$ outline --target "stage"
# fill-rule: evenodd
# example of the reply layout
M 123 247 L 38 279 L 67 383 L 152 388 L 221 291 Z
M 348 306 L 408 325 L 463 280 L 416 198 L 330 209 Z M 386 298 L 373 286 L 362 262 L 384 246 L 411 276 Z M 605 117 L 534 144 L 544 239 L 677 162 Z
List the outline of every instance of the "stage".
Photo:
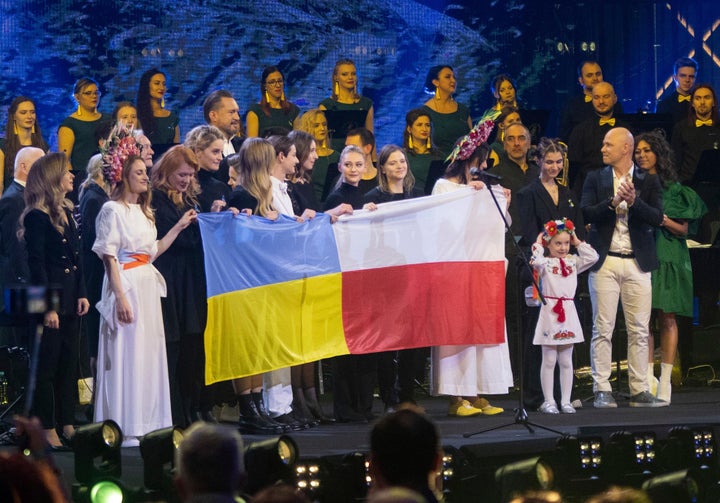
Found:
M 495 416 L 478 416 L 470 418 L 447 417 L 447 399 L 427 396 L 418 402 L 436 423 L 440 432 L 442 445 L 456 457 L 470 458 L 462 474 L 465 483 L 476 486 L 492 476 L 497 467 L 515 461 L 555 451 L 560 434 L 534 427 L 532 433 L 521 424 L 514 424 L 514 408 L 518 405 L 515 393 L 491 400 L 493 404 L 505 408 L 505 412 Z M 528 412 L 530 421 L 564 434 L 579 437 L 602 437 L 606 444 L 612 433 L 619 431 L 640 432 L 654 432 L 661 447 L 671 428 L 676 426 L 701 427 L 720 425 L 720 391 L 712 387 L 675 387 L 671 406 L 662 408 L 630 408 L 627 399 L 617 393 L 618 409 L 593 409 L 591 400 L 586 401 L 576 414 L 547 415 L 532 411 Z M 355 452 L 367 453 L 369 446 L 370 423 L 323 425 L 308 430 L 289 433 L 298 446 L 301 460 L 328 457 L 338 459 L 343 455 Z M 122 450 L 122 482 L 130 486 L 142 486 L 143 462 L 138 448 L 127 448 Z M 57 453 L 55 457 L 68 485 L 74 482 L 73 453 Z M 510 426 L 465 438 L 464 434 L 510 424 Z M 272 437 L 247 435 L 243 438 L 247 444 Z M 470 466 L 481 466 L 484 473 L 468 473 Z M 584 390 L 588 398 L 589 390 L 584 386 L 576 388 L 578 398 Z M 448 501 L 466 501 L 465 497 L 451 497 Z M 601 486 L 597 480 L 583 487 Z M 381 402 L 376 400 L 376 412 L 380 413 Z M 461 483 L 457 480 L 448 482 L 458 487 Z M 330 410 L 331 403 L 324 402 L 325 409 Z M 456 467 L 456 476 L 460 470 Z

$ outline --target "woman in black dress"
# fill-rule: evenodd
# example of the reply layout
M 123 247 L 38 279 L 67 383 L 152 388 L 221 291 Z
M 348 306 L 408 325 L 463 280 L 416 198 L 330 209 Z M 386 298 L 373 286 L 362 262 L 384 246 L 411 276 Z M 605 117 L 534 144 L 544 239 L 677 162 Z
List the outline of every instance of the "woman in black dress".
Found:
M 571 190 L 557 182 L 557 178 L 564 172 L 564 167 L 567 162 L 567 146 L 557 139 L 541 138 L 537 148 L 537 161 L 541 170 L 541 176 L 516 193 L 519 212 L 522 217 L 521 226 L 522 234 L 520 245 L 528 252 L 547 221 L 566 218 L 574 222 L 578 239 L 583 240 L 585 236 L 584 222 L 579 202 Z M 523 318 L 524 355 L 523 359 L 524 401 L 526 407 L 535 410 L 543 403 L 544 399 L 540 384 L 540 368 L 542 360 L 541 346 L 534 345 L 532 341 L 539 313 L 539 307 L 526 307 L 526 314 Z M 525 278 L 525 288 L 530 284 L 529 278 Z M 557 377 L 554 382 L 560 383 Z M 559 386 L 556 392 L 559 396 Z
M 72 191 L 74 178 L 67 157 L 64 153 L 50 153 L 36 161 L 28 176 L 25 192 L 26 208 L 20 219 L 21 224 L 20 237 L 26 241 L 31 284 L 47 287 L 54 285 L 61 287 L 62 295 L 60 304 L 48 306 L 43 319 L 44 329 L 40 345 L 35 395 L 31 413 L 38 416 L 45 430 L 46 440 L 53 449 L 64 448 L 55 426 L 60 426 L 62 436 L 68 439 L 74 435 L 74 421 L 76 372 L 78 357 L 79 318 L 88 312 L 89 304 L 85 291 L 80 254 L 80 241 L 77 227 L 72 215 L 73 205 L 65 196 Z
M 163 152 L 172 144 L 177 144 L 180 140 L 179 117 L 176 113 L 165 108 L 165 95 L 167 91 L 167 78 L 165 73 L 156 68 L 152 68 L 141 75 L 136 101 L 138 118 L 145 134 L 156 148 Z
M 169 371 L 170 393 L 174 424 L 186 426 L 196 420 L 211 420 L 212 402 L 204 384 L 204 350 L 203 337 L 207 314 L 206 289 L 202 245 L 199 226 L 191 225 L 181 231 L 171 246 L 153 263 L 165 279 L 167 286 L 167 296 L 161 300 Z M 159 160 L 152 171 L 152 206 L 155 212 L 155 221 L 159 240 L 165 235 L 185 212 L 197 207 L 200 188 L 195 178 L 199 168 L 197 159 L 192 149 L 179 145 L 170 148 Z
M 223 151 L 224 137 L 222 132 L 216 127 L 209 125 L 202 125 L 194 128 L 185 135 L 184 146 L 194 151 L 199 168 L 196 175 L 201 190 L 196 196 L 200 212 L 218 211 L 226 207 L 226 201 L 230 194 L 230 187 L 213 176 L 218 170 L 223 159 Z

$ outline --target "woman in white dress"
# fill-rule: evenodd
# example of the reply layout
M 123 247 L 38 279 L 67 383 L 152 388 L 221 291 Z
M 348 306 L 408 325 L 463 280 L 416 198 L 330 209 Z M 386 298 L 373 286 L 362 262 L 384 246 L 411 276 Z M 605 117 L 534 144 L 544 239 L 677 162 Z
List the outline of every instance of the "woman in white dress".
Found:
M 508 349 L 506 333 L 505 340 L 502 344 L 437 346 L 431 349 L 432 388 L 433 394 L 450 396 L 449 415 L 456 416 L 493 415 L 503 412 L 502 408 L 493 406 L 482 395 L 506 394 L 513 385 L 513 378 Z M 451 162 L 442 178 L 438 179 L 431 194 L 445 193 L 465 188 L 469 186 L 479 190 L 487 190 L 482 182 L 472 179 L 472 171 L 486 169 L 489 147 L 485 141 L 494 124 L 490 120 L 482 121 L 466 136 L 459 140 L 449 158 Z M 510 192 L 503 188 L 508 206 L 510 201 Z
M 160 240 L 156 240 L 157 234 L 150 205 L 151 194 L 147 169 L 138 152 L 131 154 L 126 160 L 106 165 L 105 173 L 110 182 L 116 184 L 110 199 L 102 208 L 96 222 L 97 237 L 92 249 L 103 259 L 105 270 L 102 298 L 97 307 L 102 316 L 98 356 L 98 380 L 96 394 L 95 421 L 111 419 L 119 424 L 124 434 L 123 446 L 138 445 L 140 437 L 152 431 L 172 425 L 165 342 L 160 298 L 165 295 L 166 289 L 164 278 L 151 263 L 169 247 L 180 232 L 196 219 L 195 210 L 188 210 L 171 230 Z

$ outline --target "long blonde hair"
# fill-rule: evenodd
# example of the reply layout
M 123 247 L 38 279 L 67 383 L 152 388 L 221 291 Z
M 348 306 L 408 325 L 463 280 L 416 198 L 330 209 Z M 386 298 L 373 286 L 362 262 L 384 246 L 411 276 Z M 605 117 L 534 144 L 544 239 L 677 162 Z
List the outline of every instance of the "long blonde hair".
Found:
M 266 217 L 270 211 L 274 211 L 272 204 L 272 187 L 270 179 L 270 171 L 276 160 L 275 150 L 271 143 L 265 139 L 257 138 L 247 138 L 243 143 L 237 156 L 238 166 L 238 184 L 257 200 L 258 204 L 254 213 Z
M 326 133 L 325 138 L 319 139 L 314 136 L 315 123 L 319 115 L 321 115 L 327 120 L 324 110 L 315 108 L 317 109 L 311 109 L 305 112 L 300 118 L 299 124 L 297 129 L 306 132 L 312 136 L 318 144 L 318 147 L 328 148 L 329 142 L 329 129 L 326 129 Z
M 125 194 L 129 192 L 130 188 L 128 180 L 128 176 L 135 161 L 139 161 L 146 165 L 140 156 L 131 155 L 123 162 L 122 173 L 122 180 L 116 184 L 110 196 L 111 200 L 125 204 L 124 199 Z M 149 184 L 147 191 L 138 195 L 138 203 L 143 213 L 150 221 L 154 222 L 155 218 L 151 206 L 152 193 Z
M 151 175 L 152 187 L 165 193 L 178 208 L 193 207 L 198 205 L 197 195 L 202 192 L 196 178 L 199 166 L 195 153 L 189 148 L 183 145 L 175 145 L 166 152 L 154 166 Z M 183 163 L 187 164 L 194 169 L 195 175 L 191 181 L 187 190 L 183 194 L 171 186 L 168 179 Z
M 38 159 L 33 165 L 28 174 L 24 195 L 26 207 L 20 218 L 20 227 L 17 238 L 22 239 L 24 235 L 24 218 L 31 210 L 36 209 L 48 214 L 52 224 L 59 233 L 63 234 L 68 222 L 67 211 L 72 211 L 73 203 L 65 197 L 67 193 L 62 190 L 62 180 L 69 168 L 69 162 L 65 153 L 49 153 Z

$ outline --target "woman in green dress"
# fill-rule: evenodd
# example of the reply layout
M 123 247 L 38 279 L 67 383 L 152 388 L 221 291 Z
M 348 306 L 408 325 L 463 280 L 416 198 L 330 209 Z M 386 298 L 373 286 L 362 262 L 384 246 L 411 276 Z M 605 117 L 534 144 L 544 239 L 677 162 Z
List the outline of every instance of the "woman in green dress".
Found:
M 249 106 L 246 116 L 246 129 L 247 137 L 265 137 L 265 131 L 271 128 L 283 128 L 289 132 L 295 128 L 295 122 L 299 114 L 299 108 L 294 104 L 286 99 L 284 91 L 284 76 L 277 66 L 268 66 L 263 71 L 261 76 L 260 91 L 261 98 L 259 103 L 254 103 Z
M 692 316 L 693 298 L 693 282 L 690 258 L 686 240 L 687 236 L 695 232 L 700 219 L 707 211 L 705 204 L 693 190 L 679 183 L 674 166 L 674 155 L 666 139 L 657 132 L 641 133 L 636 137 L 635 160 L 640 168 L 658 176 L 663 186 L 663 221 L 656 234 L 657 252 L 660 265 L 658 269 L 652 272 L 652 307 L 658 311 L 661 328 L 661 372 L 658 384 L 653 374 L 653 355 L 654 341 L 651 330 L 648 343 L 649 355 L 648 377 L 652 392 L 653 384 L 657 385 L 657 398 L 670 402 L 671 398 L 671 375 L 677 349 L 678 331 L 676 316 Z
M 432 143 L 432 121 L 428 112 L 422 108 L 417 108 L 409 111 L 406 115 L 406 125 L 403 135 L 403 148 L 407 155 L 408 164 L 415 179 L 415 186 L 428 195 L 432 189 L 432 183 L 428 184 L 428 179 L 432 162 L 442 160 L 439 152 Z
M 141 75 L 136 101 L 137 105 L 137 115 L 139 122 L 142 126 L 144 134 L 150 139 L 158 157 L 171 146 L 180 142 L 179 117 L 175 112 L 165 108 L 165 95 L 167 91 L 167 79 L 166 74 L 156 68 L 152 68 Z

